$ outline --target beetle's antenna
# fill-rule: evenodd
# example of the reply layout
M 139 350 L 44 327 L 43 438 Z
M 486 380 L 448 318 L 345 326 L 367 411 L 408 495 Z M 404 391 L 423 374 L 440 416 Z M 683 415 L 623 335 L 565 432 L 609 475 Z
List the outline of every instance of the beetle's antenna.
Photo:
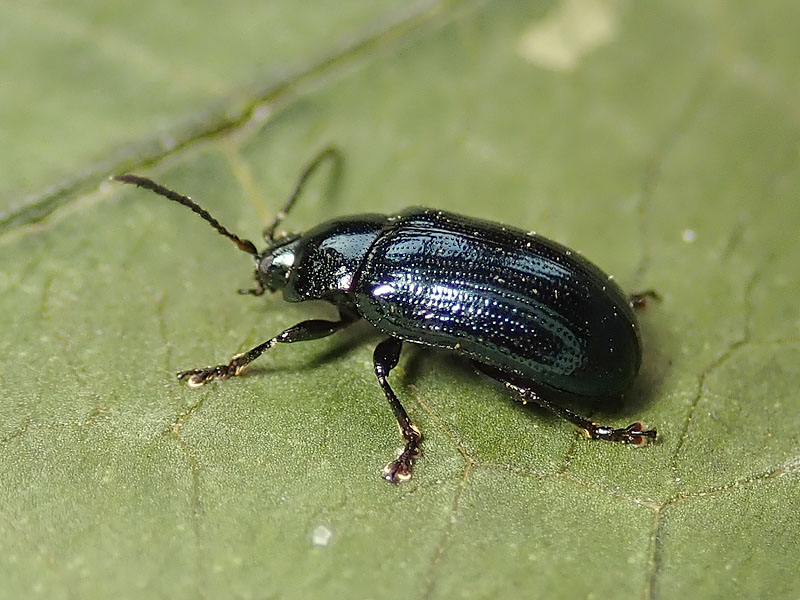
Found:
M 112 179 L 123 183 L 135 185 L 152 191 L 166 198 L 189 208 L 201 217 L 217 230 L 222 235 L 230 239 L 235 242 L 239 249 L 258 258 L 259 254 L 255 246 L 251 241 L 240 238 L 228 230 L 223 226 L 203 208 L 198 205 L 187 196 L 182 195 L 163 186 L 147 178 L 131 174 L 125 174 L 123 175 L 113 176 Z
M 286 204 L 278 213 L 272 223 L 265 228 L 263 233 L 265 240 L 271 244 L 275 242 L 275 231 L 293 208 L 302 192 L 308 180 L 324 160 L 329 159 L 334 160 L 337 166 L 342 160 L 340 151 L 334 146 L 328 146 L 321 151 L 306 167 L 299 177 L 294 190 Z

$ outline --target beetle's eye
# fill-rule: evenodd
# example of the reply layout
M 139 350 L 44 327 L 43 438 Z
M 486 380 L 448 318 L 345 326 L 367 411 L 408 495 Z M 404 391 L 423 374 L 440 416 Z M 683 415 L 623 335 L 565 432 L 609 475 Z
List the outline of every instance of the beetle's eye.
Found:
M 259 266 L 259 277 L 265 287 L 274 292 L 283 289 L 285 286 L 294 264 L 295 256 L 294 252 L 286 251 L 275 255 L 266 257 Z
M 291 251 L 287 251 L 274 256 L 271 267 L 275 268 L 280 269 L 287 271 L 293 266 L 295 259 L 295 253 Z

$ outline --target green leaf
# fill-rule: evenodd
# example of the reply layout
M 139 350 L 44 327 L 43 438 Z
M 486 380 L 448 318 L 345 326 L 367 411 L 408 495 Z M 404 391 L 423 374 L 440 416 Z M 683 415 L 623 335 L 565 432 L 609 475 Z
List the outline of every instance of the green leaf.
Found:
M 614 1 L 374 3 L 351 0 L 334 4 L 280 2 L 167 4 L 26 3 L 1 7 L 0 66 L 12 85 L 1 97 L 0 223 L 0 597 L 332 598 L 459 597 L 796 598 L 800 589 L 800 486 L 800 379 L 798 95 L 797 2 L 649 3 Z M 556 417 L 517 403 L 449 355 L 408 348 L 390 380 L 426 438 L 412 482 L 390 487 L 378 475 L 401 442 L 372 371 L 373 331 L 364 326 L 321 341 L 272 349 L 241 377 L 195 390 L 179 385 L 175 371 L 220 362 L 329 307 L 286 304 L 278 297 L 240 297 L 234 290 L 251 284 L 253 263 L 189 212 L 147 192 L 104 182 L 113 173 L 132 170 L 192 196 L 230 229 L 253 240 L 286 199 L 305 163 L 330 142 L 340 146 L 346 162 L 335 187 L 318 175 L 286 225 L 304 230 L 332 216 L 429 205 L 529 228 L 581 250 L 629 289 L 656 288 L 665 298 L 643 313 L 644 372 L 619 407 L 592 403 L 573 407 L 613 426 L 639 421 L 659 429 L 660 442 L 638 449 L 587 441 Z

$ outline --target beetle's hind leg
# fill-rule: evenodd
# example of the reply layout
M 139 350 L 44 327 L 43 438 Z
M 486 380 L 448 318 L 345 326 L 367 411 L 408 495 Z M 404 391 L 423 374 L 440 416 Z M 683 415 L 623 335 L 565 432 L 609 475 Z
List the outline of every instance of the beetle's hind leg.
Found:
M 396 483 L 411 480 L 414 462 L 421 452 L 420 446 L 422 439 L 420 431 L 410 419 L 407 413 L 389 384 L 387 378 L 389 373 L 398 363 L 402 347 L 402 340 L 390 337 L 379 343 L 374 352 L 374 368 L 376 376 L 393 411 L 401 434 L 406 443 L 403 450 L 397 459 L 387 464 L 383 471 L 383 478 L 390 483 Z
M 640 422 L 636 422 L 624 428 L 614 428 L 598 424 L 546 399 L 522 381 L 507 374 L 500 370 L 481 363 L 474 362 L 475 367 L 481 372 L 503 384 L 507 388 L 522 397 L 524 403 L 530 401 L 550 411 L 579 428 L 587 438 L 619 442 L 639 446 L 645 444 L 648 439 L 655 440 L 658 434 L 655 429 L 645 430 Z

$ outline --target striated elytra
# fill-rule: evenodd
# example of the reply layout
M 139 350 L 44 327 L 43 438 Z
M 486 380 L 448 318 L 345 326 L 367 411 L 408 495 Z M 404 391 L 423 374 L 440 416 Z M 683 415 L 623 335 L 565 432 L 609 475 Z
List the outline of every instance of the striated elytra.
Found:
M 393 483 L 410 479 L 423 437 L 388 383 L 389 372 L 397 365 L 403 342 L 451 350 L 471 360 L 475 367 L 521 397 L 547 408 L 579 427 L 587 437 L 640 445 L 656 436 L 655 429 L 645 430 L 639 422 L 620 429 L 595 424 L 551 401 L 558 394 L 597 398 L 618 395 L 629 388 L 641 365 L 640 332 L 633 308 L 656 294 L 652 291 L 627 297 L 610 277 L 578 253 L 541 236 L 488 221 L 425 208 L 410 208 L 395 216 L 368 214 L 329 220 L 302 234 L 276 235 L 277 228 L 295 204 L 310 176 L 325 159 L 340 160 L 337 149 L 327 147 L 303 171 L 288 203 L 264 233 L 267 247 L 259 253 L 254 244 L 231 233 L 195 202 L 146 178 L 130 175 L 116 176 L 118 181 L 144 187 L 190 208 L 256 260 L 255 288 L 239 292 L 257 295 L 281 290 L 285 301 L 327 300 L 338 309 L 339 320 L 306 320 L 221 365 L 181 372 L 177 376 L 193 387 L 241 373 L 245 366 L 276 344 L 318 339 L 332 334 L 363 318 L 387 336 L 374 350 L 374 371 L 397 420 L 405 445 L 399 457 L 384 468 L 382 477 Z

